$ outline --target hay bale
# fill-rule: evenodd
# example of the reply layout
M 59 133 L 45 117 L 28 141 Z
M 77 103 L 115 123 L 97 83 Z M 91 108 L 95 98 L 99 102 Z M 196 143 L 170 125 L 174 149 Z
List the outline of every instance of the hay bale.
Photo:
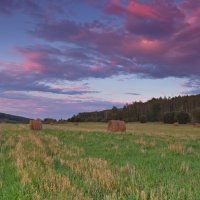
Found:
M 126 126 L 124 121 L 119 121 L 119 129 L 121 132 L 125 132 L 126 130 Z
M 125 132 L 126 130 L 126 126 L 124 121 L 116 120 L 110 120 L 108 123 L 108 125 L 107 130 L 113 132 Z
M 200 123 L 196 123 L 195 122 L 194 127 L 199 128 L 200 128 Z
M 29 125 L 30 129 L 33 130 L 42 130 L 42 124 L 41 120 L 30 120 Z
M 179 126 L 179 123 L 177 122 L 176 121 L 173 125 L 177 127 Z

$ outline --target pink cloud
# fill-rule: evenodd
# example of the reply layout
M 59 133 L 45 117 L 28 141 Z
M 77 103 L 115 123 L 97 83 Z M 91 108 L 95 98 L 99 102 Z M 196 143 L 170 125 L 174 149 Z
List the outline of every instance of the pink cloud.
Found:
M 41 21 L 29 32 L 32 36 L 45 40 L 42 45 L 34 45 L 16 48 L 25 61 L 21 62 L 2 66 L 2 78 L 0 81 L 1 86 L 27 89 L 51 92 L 62 92 L 67 89 L 56 85 L 53 89 L 46 85 L 40 85 L 37 83 L 47 80 L 64 80 L 73 81 L 91 78 L 104 78 L 113 76 L 135 74 L 141 77 L 161 78 L 170 76 L 177 77 L 191 77 L 194 75 L 200 75 L 200 60 L 199 56 L 200 46 L 199 6 L 198 1 L 190 0 L 182 2 L 161 0 L 153 1 L 125 1 L 116 0 L 96 2 L 92 0 L 89 0 L 89 5 L 99 9 L 99 13 L 108 18 L 108 21 L 99 17 L 99 20 L 90 19 L 87 23 L 77 19 L 73 21 L 72 19 L 59 17 L 53 20 Z M 33 84 L 26 87 L 23 84 L 29 81 Z M 14 80 L 12 85 L 11 80 Z
M 141 17 L 152 19 L 161 20 L 162 18 L 162 16 L 158 13 L 157 12 L 154 7 L 153 7 L 149 5 L 142 4 L 135 2 L 131 2 L 128 4 L 127 11 L 136 16 Z
M 37 60 L 44 56 L 46 54 L 39 52 L 22 52 L 23 56 L 27 58 L 28 59 L 33 60 Z
M 94 67 L 90 67 L 89 70 L 93 72 L 100 72 L 104 69 L 102 67 L 98 66 L 92 66 Z
M 31 72 L 35 71 L 41 73 L 45 70 L 44 69 L 42 65 L 35 63 L 30 62 L 27 62 L 23 63 L 23 65 L 25 72 Z
M 106 5 L 105 10 L 107 13 L 116 14 L 122 14 L 124 13 L 126 9 L 125 7 L 121 5 L 120 0 L 112 0 Z

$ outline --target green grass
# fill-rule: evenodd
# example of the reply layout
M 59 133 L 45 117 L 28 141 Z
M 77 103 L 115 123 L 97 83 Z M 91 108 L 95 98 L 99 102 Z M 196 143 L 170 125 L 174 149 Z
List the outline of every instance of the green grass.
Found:
M 28 130 L 28 126 L 24 125 L 15 125 L 1 124 L 0 135 L 0 141 L 1 147 L 0 156 L 1 160 L 0 175 L 0 199 L 59 199 L 70 199 L 118 200 L 196 200 L 200 199 L 200 161 L 200 129 L 195 128 L 191 125 L 184 125 L 177 127 L 156 123 L 151 123 L 143 124 L 133 123 L 127 124 L 127 133 L 110 133 L 106 132 L 106 124 L 102 123 L 81 123 L 77 126 L 71 123 L 63 125 L 46 125 L 43 131 L 39 132 L 33 132 Z
M 20 179 L 18 175 L 17 174 L 16 168 L 13 161 L 9 158 L 9 151 L 12 147 L 7 145 L 6 142 L 7 137 L 5 135 L 3 138 L 3 134 L 1 134 L 0 145 L 0 188 L 0 199 L 6 200 L 15 199 L 25 199 L 23 195 L 22 194 L 22 189 L 20 183 Z

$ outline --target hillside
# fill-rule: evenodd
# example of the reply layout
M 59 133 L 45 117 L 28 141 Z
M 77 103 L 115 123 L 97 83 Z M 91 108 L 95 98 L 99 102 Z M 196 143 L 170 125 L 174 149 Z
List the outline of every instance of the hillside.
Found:
M 28 118 L 23 117 L 19 116 L 12 115 L 3 113 L 0 113 L 0 122 L 4 122 L 15 123 L 28 123 L 30 119 Z
M 123 107 L 124 108 L 119 108 L 113 107 L 112 109 L 108 110 L 89 112 L 80 113 L 77 115 L 72 117 L 69 121 L 96 121 L 94 122 L 103 121 L 107 121 L 111 119 L 120 119 L 124 120 L 128 122 L 133 122 L 140 121 L 142 117 L 146 121 L 154 122 L 158 121 L 162 121 L 165 114 L 168 113 L 176 113 L 182 111 L 183 111 L 189 114 L 191 118 L 192 121 L 193 119 L 193 115 L 192 117 L 193 112 L 196 108 L 200 108 L 200 95 L 193 95 L 191 96 L 181 96 L 170 98 L 154 98 L 146 102 L 133 102 L 132 104 L 128 104 Z

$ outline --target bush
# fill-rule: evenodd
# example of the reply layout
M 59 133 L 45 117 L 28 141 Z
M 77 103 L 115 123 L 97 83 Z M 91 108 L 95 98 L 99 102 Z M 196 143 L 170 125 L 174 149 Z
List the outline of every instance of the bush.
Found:
M 196 108 L 193 112 L 193 117 L 195 122 L 200 123 L 200 108 Z
M 168 124 L 172 124 L 176 121 L 175 118 L 175 113 L 173 112 L 169 112 L 171 113 L 165 113 L 163 117 L 163 122 Z
M 190 122 L 190 116 L 187 112 L 181 111 L 176 114 L 176 119 L 179 124 L 186 124 Z
M 140 116 L 140 120 L 139 118 L 140 123 L 146 123 L 147 121 L 147 119 L 145 115 Z

